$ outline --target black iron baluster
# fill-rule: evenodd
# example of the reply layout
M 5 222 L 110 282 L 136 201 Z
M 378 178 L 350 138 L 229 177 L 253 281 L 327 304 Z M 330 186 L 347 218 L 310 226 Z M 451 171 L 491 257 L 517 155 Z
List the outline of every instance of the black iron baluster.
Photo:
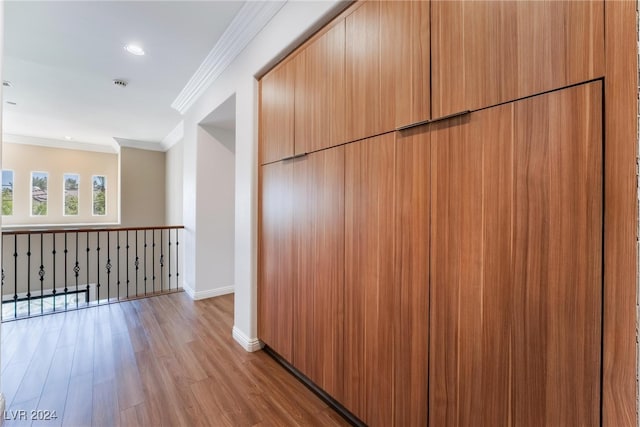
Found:
M 75 234 L 76 239 L 75 244 L 75 264 L 73 269 L 75 278 L 76 302 L 76 309 L 78 308 L 79 302 L 78 297 L 79 293 L 79 274 L 80 270 L 79 261 L 79 234 L 77 231 Z
M 155 230 L 152 230 L 152 281 L 153 291 L 155 294 L 155 282 L 156 278 L 155 273 L 155 249 L 156 245 L 155 240 Z
M 17 293 L 18 285 L 18 260 L 17 239 L 17 235 L 14 235 L 14 277 L 14 318 L 17 318 L 17 309 L 18 291 Z
M 44 278 L 45 272 L 44 274 L 43 255 L 43 233 L 40 233 L 41 238 L 40 241 L 40 265 L 38 274 L 39 276 L 41 291 L 40 298 L 41 314 L 43 313 L 43 309 L 44 303 L 43 299 L 44 293 L 43 284 Z
M 100 249 L 101 251 L 100 244 L 100 233 L 98 230 L 97 235 L 97 282 L 96 286 L 97 290 L 97 296 L 96 300 L 98 305 L 100 304 L 100 286 L 101 288 L 100 279 Z
M 171 229 L 168 229 L 168 278 L 169 290 L 171 290 L 171 278 L 172 276 L 171 271 L 171 248 L 172 244 L 171 239 Z
M 147 292 L 147 241 L 147 231 L 145 228 L 144 233 L 144 252 L 143 250 L 144 256 L 143 260 L 144 274 L 144 293 L 146 296 Z
M 89 254 L 90 254 L 89 232 L 86 232 L 86 252 L 87 254 L 86 259 L 86 263 L 87 273 L 86 275 L 87 279 L 86 286 L 86 290 L 87 306 L 90 300 L 89 296 L 90 284 L 90 263 L 89 265 L 90 258 Z
M 110 236 L 111 232 L 107 231 L 107 262 L 106 266 L 107 276 L 107 303 L 109 303 L 110 295 L 110 277 L 112 265 L 111 263 L 110 252 Z
M 120 300 L 120 287 L 121 283 L 120 278 L 120 248 L 121 250 L 120 241 L 120 231 L 117 231 L 117 300 Z
M 129 242 L 129 230 L 127 230 L 126 233 L 126 282 L 127 288 L 126 286 L 126 291 L 127 299 L 129 296 L 129 286 L 130 282 L 129 275 L 129 263 L 128 265 L 129 259 L 129 251 L 130 247 Z
M 135 279 L 136 285 L 136 290 L 135 294 L 136 298 L 138 295 L 138 291 L 139 271 L 139 266 L 138 245 L 138 230 L 135 230 L 135 234 L 136 238 L 135 240 L 136 256 L 135 261 L 136 281 Z
M 30 301 L 31 295 L 30 291 L 31 267 L 31 234 L 27 234 L 28 238 L 27 265 L 28 263 L 27 274 L 27 295 L 26 293 L 27 301 L 27 314 L 29 318 L 30 316 L 30 311 L 31 299 Z
M 52 269 L 53 269 L 52 283 L 53 287 L 52 291 L 53 299 L 53 311 L 56 311 L 56 304 L 55 306 L 56 298 L 56 248 L 55 243 L 56 239 L 56 235 L 54 232 L 52 235 L 51 233 L 52 239 L 52 259 L 53 265 Z
M 176 229 L 176 289 L 178 289 L 179 285 L 179 229 Z
M 66 231 L 64 234 L 64 265 L 65 263 L 64 270 L 64 292 L 65 310 L 69 309 L 68 308 L 68 299 L 67 301 L 68 293 L 68 234 Z
M 164 291 L 163 287 L 164 287 L 164 256 L 164 243 L 163 238 L 164 230 L 160 229 L 160 245 L 161 251 L 159 263 L 160 265 L 160 275 L 161 273 L 160 279 L 161 291 Z

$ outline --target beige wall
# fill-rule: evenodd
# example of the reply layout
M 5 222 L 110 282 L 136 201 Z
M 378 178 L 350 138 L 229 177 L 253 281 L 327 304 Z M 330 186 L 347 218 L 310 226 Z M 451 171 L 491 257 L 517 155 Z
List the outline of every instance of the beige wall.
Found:
M 120 154 L 120 168 L 122 184 L 121 191 L 121 225 L 127 227 L 152 226 L 165 225 L 165 153 L 161 152 L 122 147 Z
M 179 142 L 166 152 L 165 170 L 166 178 L 166 210 L 165 208 L 167 225 L 182 225 L 183 223 L 183 157 L 183 143 Z
M 4 142 L 2 149 L 2 170 L 14 170 L 14 213 L 10 216 L 2 216 L 3 225 L 22 225 L 106 223 L 117 223 L 119 210 L 118 184 L 118 155 L 98 152 L 62 149 L 10 143 Z M 31 216 L 30 201 L 31 172 L 48 172 L 48 207 L 46 216 Z M 79 212 L 77 216 L 63 216 L 63 176 L 66 172 L 80 175 Z M 92 175 L 103 175 L 107 177 L 107 214 L 103 216 L 93 216 L 92 201 Z

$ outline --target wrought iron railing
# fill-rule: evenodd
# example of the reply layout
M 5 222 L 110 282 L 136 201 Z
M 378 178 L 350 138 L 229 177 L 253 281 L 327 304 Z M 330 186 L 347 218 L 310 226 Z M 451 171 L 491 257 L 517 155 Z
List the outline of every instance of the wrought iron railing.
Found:
M 182 290 L 180 271 L 180 246 L 182 226 L 163 226 L 159 227 L 118 228 L 89 228 L 16 231 L 6 231 L 2 233 L 2 297 L 0 319 L 5 321 L 116 302 L 129 299 Z

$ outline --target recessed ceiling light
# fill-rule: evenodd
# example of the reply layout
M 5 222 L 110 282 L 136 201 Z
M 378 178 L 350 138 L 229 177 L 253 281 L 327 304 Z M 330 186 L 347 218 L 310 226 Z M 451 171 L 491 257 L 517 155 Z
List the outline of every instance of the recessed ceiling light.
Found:
M 18 104 L 17 103 L 12 101 L 6 101 L 6 105 L 7 104 L 14 106 Z
M 137 45 L 133 44 L 128 44 L 124 46 L 124 49 L 128 52 L 134 55 L 139 56 L 145 55 L 145 52 L 143 48 Z
M 73 138 L 70 136 L 65 136 L 65 138 L 64 136 L 65 140 L 71 141 Z
M 3 86 L 6 87 L 11 87 L 13 86 L 11 82 L 9 81 L 3 81 Z

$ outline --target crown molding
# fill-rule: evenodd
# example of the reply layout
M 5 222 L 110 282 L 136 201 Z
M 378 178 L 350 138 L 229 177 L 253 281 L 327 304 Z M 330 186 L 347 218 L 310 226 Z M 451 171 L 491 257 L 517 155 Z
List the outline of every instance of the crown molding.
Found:
M 184 133 L 184 121 L 181 121 L 172 131 L 165 136 L 161 142 L 164 151 L 167 151 L 183 139 Z
M 155 142 L 144 141 L 122 138 L 115 137 L 113 138 L 121 149 L 122 147 L 153 151 L 166 151 L 163 147 L 161 143 Z
M 184 114 L 202 94 L 224 71 L 251 41 L 267 24 L 284 5 L 287 1 L 249 1 L 244 4 L 208 55 L 183 89 L 170 106 L 183 114 Z
M 9 134 L 2 134 L 2 139 L 4 143 L 8 143 L 17 144 L 38 146 L 61 149 L 75 150 L 106 153 L 113 154 L 119 152 L 114 146 L 101 144 L 62 140 L 21 135 Z

